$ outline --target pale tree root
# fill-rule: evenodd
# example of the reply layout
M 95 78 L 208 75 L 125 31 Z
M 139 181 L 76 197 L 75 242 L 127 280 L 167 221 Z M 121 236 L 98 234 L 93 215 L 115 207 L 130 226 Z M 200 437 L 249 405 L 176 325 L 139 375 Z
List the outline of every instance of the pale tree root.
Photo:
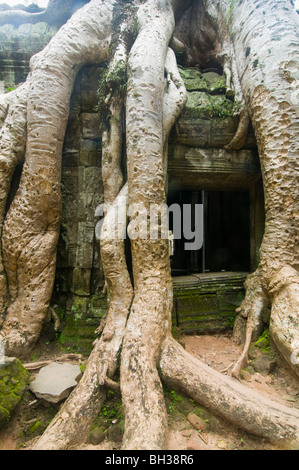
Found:
M 69 111 L 69 105 L 73 84 L 79 69 L 86 63 L 100 63 L 108 59 L 114 1 L 103 2 L 100 9 L 97 0 L 92 0 L 78 14 L 74 14 L 67 25 L 63 26 L 42 51 L 32 57 L 30 64 L 31 70 L 28 78 L 27 127 L 28 133 L 27 137 L 25 161 L 18 190 L 11 204 L 4 223 L 2 241 L 4 263 L 7 276 L 9 295 L 9 304 L 1 333 L 4 339 L 7 354 L 25 357 L 37 341 L 42 325 L 46 318 L 52 294 L 55 276 L 56 255 L 61 213 L 61 158 L 66 125 Z
M 245 103 L 237 69 L 233 46 L 230 38 L 226 36 L 220 56 L 222 56 L 224 60 L 224 72 L 226 76 L 226 96 L 230 98 L 234 98 L 236 104 L 240 107 L 238 128 L 233 138 L 228 144 L 223 147 L 227 150 L 240 150 L 244 145 L 247 138 L 250 121 L 249 113 Z
M 174 26 L 173 12 L 170 2 L 161 3 L 154 0 L 139 8 L 138 19 L 141 28 L 129 55 L 127 105 L 127 156 L 129 203 L 138 204 L 139 208 L 134 214 L 132 211 L 128 229 L 131 242 L 134 282 L 134 297 L 124 339 L 121 360 L 120 377 L 122 400 L 125 418 L 125 429 L 122 450 L 158 450 L 166 447 L 167 414 L 162 386 L 156 366 L 161 342 L 171 323 L 172 292 L 168 240 L 164 239 L 151 239 L 147 233 L 145 239 L 134 237 L 134 229 L 138 228 L 138 221 L 141 214 L 149 216 L 151 204 L 165 205 L 166 169 L 167 165 L 165 148 L 171 126 L 184 104 L 184 88 L 173 65 L 174 54 L 168 47 Z M 158 222 L 154 228 L 151 222 L 151 229 L 164 230 L 163 224 Z
M 25 153 L 26 137 L 27 106 L 28 92 L 28 85 L 25 83 L 12 92 L 5 94 L 0 97 L 0 138 L 1 144 L 0 167 L 0 240 L 2 237 L 2 228 L 12 180 L 15 169 L 17 165 L 23 162 Z M 2 242 L 0 242 L 0 327 L 4 320 L 6 304 L 8 299 L 7 286 L 7 279 L 4 267 L 2 252 Z
M 244 386 L 239 382 L 230 377 L 223 375 L 204 364 L 184 350 L 174 339 L 169 336 L 162 346 L 159 366 L 161 378 L 169 387 L 178 389 L 212 412 L 230 422 L 235 426 L 251 434 L 265 438 L 283 448 L 298 448 L 299 436 L 299 411 L 274 402 Z
M 246 141 L 247 138 L 250 121 L 250 119 L 248 111 L 245 105 L 244 105 L 240 113 L 240 115 L 238 127 L 235 135 L 228 145 L 227 144 L 224 148 L 227 150 L 237 150 L 241 149 L 244 145 Z
M 299 278 L 298 273 L 293 267 L 286 265 L 274 274 L 266 288 L 265 281 L 259 269 L 254 273 L 248 276 L 245 282 L 246 296 L 240 307 L 236 310 L 239 315 L 235 322 L 234 333 L 233 337 L 236 341 L 240 341 L 239 334 L 240 325 L 245 321 L 246 325 L 245 341 L 242 353 L 240 357 L 229 374 L 238 378 L 241 370 L 244 366 L 246 362 L 249 348 L 252 340 L 258 336 L 261 332 L 262 327 L 261 316 L 263 309 L 271 306 L 271 311 L 269 328 L 270 336 L 289 369 L 299 377 L 299 329 L 297 316 L 299 309 Z
M 112 204 L 124 183 L 124 179 L 121 165 L 123 141 L 122 132 L 123 134 L 122 124 L 124 109 L 124 91 L 119 90 L 125 87 L 124 83 L 126 74 L 127 54 L 127 42 L 124 36 L 124 31 L 128 26 L 126 21 L 121 25 L 121 31 L 119 35 L 117 44 L 112 58 L 110 62 L 105 80 L 105 92 L 107 92 L 107 96 L 105 96 L 103 109 L 100 109 L 103 121 L 107 120 L 102 133 L 102 174 L 104 189 L 104 199 L 105 205 Z M 118 86 L 115 85 L 116 76 L 119 81 Z
M 128 187 L 129 186 L 125 185 L 106 214 L 101 232 L 101 237 L 100 242 L 102 263 L 109 294 L 109 301 L 107 320 L 102 335 L 103 341 L 108 341 L 118 334 L 118 319 L 125 321 L 128 315 L 132 300 L 133 290 L 130 277 L 127 266 L 125 250 L 125 238 L 127 223 Z
M 132 299 L 132 288 L 125 258 L 124 239 L 124 234 L 126 227 L 127 186 L 125 186 L 120 193 L 108 211 L 104 220 L 101 233 L 101 251 L 104 270 L 110 293 L 109 305 L 107 319 L 101 338 L 95 341 L 94 347 L 88 360 L 84 374 L 78 385 L 66 401 L 45 432 L 35 445 L 33 450 L 60 450 L 67 449 L 81 442 L 86 438 L 92 424 L 105 402 L 107 388 L 118 389 L 120 385 L 112 380 L 118 366 L 119 353 L 122 343 L 129 311 Z
M 275 345 L 281 354 L 289 368 L 299 377 L 299 324 L 298 320 L 299 304 L 299 276 L 297 271 L 290 266 L 285 266 L 277 272 L 270 283 L 269 288 L 269 293 L 272 305 L 269 331 Z
M 246 320 L 246 328 L 245 341 L 242 353 L 240 357 L 233 367 L 230 374 L 238 379 L 241 370 L 247 360 L 248 351 L 253 337 L 253 334 L 260 330 L 261 324 L 261 316 L 263 309 L 269 305 L 269 299 L 265 292 L 263 285 L 263 279 L 259 270 L 258 270 L 248 276 L 244 284 L 246 291 L 245 298 L 240 306 L 236 311 L 239 315 L 235 323 L 234 335 L 237 336 L 237 331 L 240 321 Z

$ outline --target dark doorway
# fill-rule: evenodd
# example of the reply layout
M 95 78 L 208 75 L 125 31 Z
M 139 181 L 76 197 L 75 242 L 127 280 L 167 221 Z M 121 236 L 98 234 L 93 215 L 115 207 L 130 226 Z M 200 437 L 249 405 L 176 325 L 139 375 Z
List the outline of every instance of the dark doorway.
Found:
M 217 192 L 211 191 L 205 193 L 205 271 L 249 271 L 250 267 L 250 199 L 249 192 Z
M 235 271 L 249 271 L 250 267 L 250 198 L 249 191 L 177 191 L 171 190 L 168 196 L 168 206 L 175 204 L 179 205 L 182 212 L 184 205 L 191 205 L 191 227 L 194 231 L 194 216 L 197 204 L 202 204 L 204 213 L 203 220 L 203 243 L 201 248 L 196 250 L 186 250 L 186 241 L 190 241 L 185 238 L 182 226 L 181 238 L 173 240 L 173 252 L 171 259 L 172 276 L 204 272 Z M 173 231 L 173 220 L 170 212 L 169 223 L 169 230 Z

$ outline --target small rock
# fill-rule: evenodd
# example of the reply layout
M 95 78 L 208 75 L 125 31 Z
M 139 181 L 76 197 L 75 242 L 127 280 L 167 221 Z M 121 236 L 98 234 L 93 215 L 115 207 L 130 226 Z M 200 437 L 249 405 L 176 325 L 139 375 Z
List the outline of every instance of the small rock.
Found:
M 62 400 L 68 397 L 73 388 L 77 385 L 77 382 L 81 376 L 80 366 L 67 363 L 63 364 L 55 363 L 53 362 L 40 370 L 35 379 L 30 385 L 30 389 L 37 397 L 45 400 L 51 403 L 58 403 Z
M 258 383 L 263 383 L 263 380 L 261 374 L 260 375 L 257 371 L 257 373 L 255 373 L 253 379 L 254 377 L 254 380 Z
M 257 359 L 261 354 L 261 352 L 259 348 L 252 345 L 251 345 L 248 352 L 248 358 L 252 360 Z
M 192 426 L 198 430 L 205 431 L 208 429 L 208 425 L 204 420 L 199 417 L 194 413 L 190 412 L 187 417 L 188 421 L 192 424 Z
M 107 435 L 109 439 L 115 442 L 121 442 L 123 434 L 121 424 L 119 423 L 120 424 L 113 425 L 109 427 L 107 431 Z

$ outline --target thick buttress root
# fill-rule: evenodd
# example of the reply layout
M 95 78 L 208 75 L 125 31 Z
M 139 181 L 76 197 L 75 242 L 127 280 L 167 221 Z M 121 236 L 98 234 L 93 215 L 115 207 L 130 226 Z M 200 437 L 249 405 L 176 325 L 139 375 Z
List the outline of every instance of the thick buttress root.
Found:
M 250 433 L 267 438 L 272 442 L 280 443 L 290 449 L 298 447 L 299 435 L 299 414 L 298 410 L 279 405 L 263 396 L 259 395 L 232 378 L 221 374 L 189 354 L 169 335 L 162 346 L 159 366 L 162 379 L 168 386 L 176 388 L 207 408 L 211 411 Z
M 269 301 L 262 284 L 262 277 L 258 269 L 257 271 L 247 277 L 245 284 L 246 293 L 245 298 L 240 307 L 236 311 L 240 316 L 246 319 L 246 330 L 244 347 L 240 357 L 230 372 L 232 376 L 239 378 L 240 372 L 247 359 L 248 352 L 252 338 L 253 332 L 259 328 L 263 309 L 269 305 Z M 239 324 L 237 320 L 236 325 Z
M 166 203 L 165 189 L 166 185 L 167 163 L 165 150 L 170 130 L 175 120 L 185 103 L 186 91 L 178 72 L 174 52 L 168 48 L 174 25 L 173 11 L 170 6 L 170 2 L 160 3 L 154 0 L 140 8 L 138 18 L 140 29 L 129 56 L 129 68 L 127 102 L 127 157 L 129 204 L 138 204 L 138 211 L 132 212 L 128 230 L 131 237 L 131 248 L 133 264 L 134 288 L 134 297 L 124 339 L 121 360 L 121 385 L 122 399 L 125 417 L 125 430 L 122 448 L 126 450 L 143 449 L 164 449 L 166 444 L 167 416 L 162 387 L 156 365 L 160 349 L 161 340 L 171 326 L 172 288 L 168 243 L 168 239 L 151 239 L 148 230 L 145 239 L 135 239 L 134 230 L 138 225 L 138 218 L 141 213 L 149 215 L 151 204 L 162 205 Z M 165 228 L 157 220 L 157 234 Z M 150 429 L 151 433 L 145 433 L 144 429 Z
M 67 400 L 43 435 L 33 449 L 54 450 L 65 449 L 84 439 L 105 401 L 107 388 L 117 389 L 119 385 L 112 380 L 118 366 L 118 358 L 123 339 L 132 296 L 132 288 L 125 261 L 124 238 L 126 227 L 127 186 L 125 186 L 120 193 L 106 215 L 102 228 L 101 247 L 106 279 L 110 292 L 109 306 L 106 324 L 100 338 L 95 342 L 93 350 L 88 360 L 84 374 L 78 385 Z M 119 223 L 120 219 L 115 216 L 116 212 L 120 217 L 120 213 L 125 214 L 121 219 L 123 223 Z M 80 436 L 77 435 L 80 428 Z M 119 240 L 114 239 L 117 235 Z
M 6 206 L 7 205 L 11 182 L 16 166 L 22 163 L 24 159 L 26 140 L 27 107 L 28 91 L 28 84 L 26 83 L 16 90 L 0 97 L 0 137 L 1 145 L 0 168 L 0 237 L 1 241 L 0 250 L 0 328 L 4 320 L 6 304 L 8 299 L 7 284 L 7 280 L 2 255 L 2 230 Z
M 290 368 L 299 377 L 299 326 L 298 322 L 299 302 L 299 276 L 297 271 L 290 266 L 285 266 L 277 272 L 269 286 L 269 294 L 271 298 L 271 306 L 272 304 L 270 323 L 270 333 L 275 345 Z M 297 319 L 294 313 L 295 311 L 297 314 Z
M 254 332 L 261 331 L 261 314 L 264 308 L 271 306 L 270 324 L 269 327 L 271 337 L 275 345 L 281 354 L 289 368 L 299 377 L 299 362 L 298 358 L 299 350 L 299 329 L 297 319 L 292 312 L 299 312 L 299 277 L 297 271 L 289 265 L 282 268 L 272 277 L 267 289 L 265 287 L 265 282 L 259 269 L 254 274 L 249 275 L 245 283 L 246 293 L 245 298 L 241 305 L 237 310 L 239 314 L 239 319 L 236 320 L 234 333 L 237 337 L 237 329 L 240 318 L 245 318 L 246 324 L 246 330 L 244 347 L 240 357 L 230 372 L 232 376 L 239 378 L 240 372 L 246 361 L 249 348 Z
M 92 1 L 77 14 L 72 17 L 68 24 L 62 27 L 45 49 L 31 58 L 31 70 L 25 85 L 16 90 L 16 95 L 27 89 L 28 99 L 23 107 L 23 118 L 15 122 L 19 124 L 24 121 L 23 127 L 27 127 L 27 136 L 25 160 L 18 190 L 10 206 L 3 225 L 2 243 L 4 267 L 7 278 L 9 303 L 5 316 L 1 333 L 6 345 L 6 354 L 22 357 L 28 354 L 38 338 L 49 307 L 55 278 L 56 252 L 60 225 L 61 203 L 60 181 L 61 177 L 61 156 L 69 109 L 69 104 L 73 83 L 80 68 L 86 63 L 99 63 L 105 61 L 109 54 L 108 48 L 111 35 L 113 0 L 104 2 L 100 9 L 97 1 Z M 7 282 L 0 263 L 0 288 L 5 291 Z M 12 163 L 3 179 L 1 184 L 10 179 Z M 5 145 L 7 134 L 3 131 L 0 136 Z M 24 131 L 15 134 L 22 143 Z M 16 110 L 20 108 L 22 96 L 17 104 Z M 3 107 L 0 103 L 0 111 L 2 115 Z M 4 121 L 2 129 L 6 130 Z

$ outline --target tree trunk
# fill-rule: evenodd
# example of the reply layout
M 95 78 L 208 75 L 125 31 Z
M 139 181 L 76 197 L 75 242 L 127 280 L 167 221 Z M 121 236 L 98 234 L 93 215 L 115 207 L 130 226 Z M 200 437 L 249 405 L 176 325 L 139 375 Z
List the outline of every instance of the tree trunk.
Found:
M 76 15 L 65 25 L 42 51 L 31 59 L 31 70 L 28 80 L 27 127 L 27 145 L 24 166 L 19 188 L 11 205 L 4 224 L 2 241 L 4 260 L 11 302 L 8 309 L 2 331 L 6 341 L 7 354 L 15 354 L 22 357 L 38 339 L 52 295 L 56 263 L 56 251 L 60 226 L 61 200 L 60 188 L 62 147 L 69 110 L 69 103 L 73 85 L 77 72 L 86 62 L 99 63 L 108 58 L 108 47 L 112 32 L 111 25 L 113 4 L 112 0 L 104 3 L 102 8 L 98 8 L 98 1 L 92 1 L 82 9 L 82 15 Z
M 125 416 L 124 449 L 162 449 L 166 448 L 167 416 L 160 377 L 167 383 L 182 390 L 196 400 L 246 430 L 290 446 L 299 441 L 299 416 L 296 410 L 277 406 L 261 397 L 253 398 L 252 393 L 233 379 L 217 373 L 186 353 L 171 337 L 172 285 L 166 224 L 163 215 L 149 228 L 149 218 L 152 206 L 162 210 L 166 203 L 167 145 L 170 130 L 186 101 L 186 91 L 178 70 L 174 53 L 169 47 L 179 15 L 191 4 L 196 7 L 199 3 L 179 0 L 149 0 L 126 2 L 114 0 L 92 0 L 63 26 L 46 48 L 32 59 L 30 74 L 24 86 L 0 102 L 1 138 L 4 143 L 1 190 L 3 195 L 0 210 L 2 218 L 12 173 L 24 150 L 25 119 L 27 123 L 27 142 L 24 166 L 19 188 L 4 221 L 2 240 L 4 268 L 0 267 L 0 283 L 4 321 L 1 333 L 4 337 L 8 354 L 24 355 L 38 338 L 49 305 L 54 281 L 56 249 L 59 231 L 61 199 L 60 190 L 61 155 L 71 92 L 77 72 L 85 63 L 98 63 L 109 60 L 106 103 L 109 115 L 103 134 L 103 175 L 105 206 L 105 218 L 99 238 L 104 272 L 109 293 L 109 306 L 105 327 L 90 356 L 82 379 L 37 443 L 35 449 L 68 449 L 85 436 L 105 400 L 106 387 L 118 387 L 113 380 L 120 355 L 120 384 Z M 262 168 L 266 200 L 266 228 L 260 255 L 260 266 L 246 281 L 246 297 L 241 307 L 241 315 L 248 317 L 246 344 L 243 354 L 234 371 L 236 376 L 245 358 L 252 332 L 265 305 L 272 304 L 271 333 L 288 362 L 298 347 L 299 338 L 296 317 L 298 313 L 298 201 L 297 124 L 296 103 L 292 102 L 297 78 L 295 64 L 299 57 L 294 45 L 298 39 L 298 21 L 287 0 L 203 1 L 199 6 L 217 30 L 220 43 L 230 39 L 234 63 L 246 107 L 236 137 L 231 143 L 233 147 L 242 145 L 250 114 L 257 138 Z M 128 182 L 124 181 L 121 169 L 121 127 L 123 104 L 126 109 L 126 150 Z M 120 65 L 127 68 L 127 88 L 125 100 L 119 91 L 108 87 Z M 126 212 L 130 215 L 128 228 L 133 264 L 133 284 L 128 271 L 125 254 Z M 124 15 L 116 43 L 113 29 L 115 10 L 121 8 Z M 17 136 L 9 134 L 14 111 Z M 283 33 L 283 37 L 277 44 L 273 36 Z M 15 155 L 9 144 L 20 148 Z M 13 99 L 17 105 L 13 112 L 10 106 Z
M 265 231 L 260 252 L 259 274 L 255 278 L 257 285 L 251 283 L 246 292 L 246 298 L 241 309 L 243 314 L 253 326 L 258 321 L 260 305 L 265 305 L 265 294 L 272 306 L 270 329 L 271 335 L 286 361 L 296 374 L 299 375 L 299 366 L 290 360 L 299 348 L 299 331 L 298 322 L 299 300 L 298 290 L 299 246 L 299 202 L 298 123 L 298 94 L 299 27 L 298 16 L 290 1 L 282 0 L 258 0 L 254 2 L 244 1 L 231 2 L 227 0 L 220 0 L 219 6 L 222 16 L 225 20 L 234 47 L 236 64 L 246 105 L 251 117 L 257 141 L 262 171 L 265 199 Z M 250 291 L 260 290 L 260 303 Z

